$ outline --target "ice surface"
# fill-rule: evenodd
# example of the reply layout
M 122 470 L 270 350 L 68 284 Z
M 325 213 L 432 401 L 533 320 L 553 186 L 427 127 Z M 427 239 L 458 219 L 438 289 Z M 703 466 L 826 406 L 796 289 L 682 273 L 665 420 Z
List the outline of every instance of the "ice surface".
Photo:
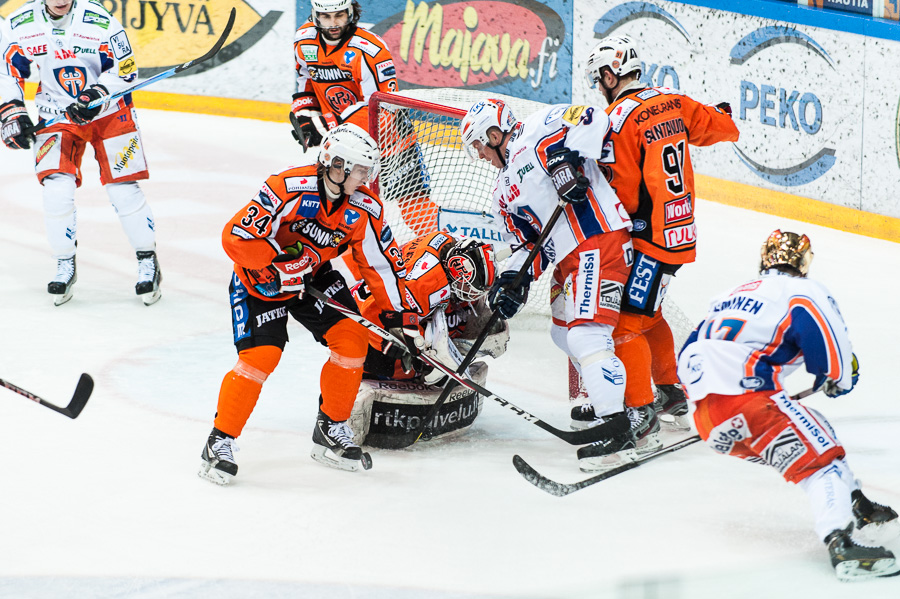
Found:
M 889 579 L 850 585 L 837 583 L 824 547 L 815 536 L 805 495 L 771 470 L 718 456 L 700 444 L 561 499 L 544 494 L 521 479 L 510 460 L 517 452 L 548 477 L 567 482 L 581 480 L 573 448 L 489 401 L 468 435 L 442 443 L 424 443 L 403 451 L 372 450 L 374 469 L 353 474 L 325 468 L 308 458 L 320 368 L 326 354 L 296 322 L 280 368 L 270 377 L 239 444 L 240 473 L 231 487 L 219 488 L 195 476 L 203 442 L 211 427 L 221 378 L 235 364 L 227 293 L 230 265 L 220 246 L 221 228 L 269 175 L 304 159 L 286 124 L 143 110 L 140 115 L 152 177 L 143 187 L 156 216 L 164 297 L 148 308 L 133 294 L 137 263 L 99 184 L 89 150 L 83 187 L 78 190 L 79 279 L 71 302 L 55 308 L 45 288 L 55 269 L 44 237 L 40 189 L 33 176 L 30 153 L 0 149 L 0 305 L 3 317 L 0 376 L 53 402 L 66 403 L 81 372 L 93 374 L 97 389 L 81 416 L 74 422 L 0 388 L 0 455 L 4 456 L 0 501 L 0 597 L 30 598 L 291 597 L 374 598 L 570 597 L 655 598 L 758 597 L 875 598 L 900 597 L 900 580 Z M 692 320 L 701 316 L 711 295 L 754 275 L 760 244 L 774 227 L 809 233 L 816 254 L 811 273 L 833 290 L 849 325 L 862 368 L 859 387 L 844 399 L 812 398 L 807 403 L 828 415 L 849 451 L 849 460 L 872 500 L 900 505 L 900 403 L 896 399 L 899 245 L 701 201 L 697 205 L 700 259 L 680 272 L 669 295 Z M 508 353 L 492 366 L 487 387 L 560 428 L 567 424 L 566 363 L 544 331 L 516 330 Z M 808 387 L 809 378 L 798 374 L 791 391 Z

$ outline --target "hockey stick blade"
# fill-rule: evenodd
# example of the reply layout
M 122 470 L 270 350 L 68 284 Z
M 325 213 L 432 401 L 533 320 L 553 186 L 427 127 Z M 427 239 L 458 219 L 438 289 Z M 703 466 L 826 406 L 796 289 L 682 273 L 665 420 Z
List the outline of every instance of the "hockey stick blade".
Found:
M 444 373 L 459 385 L 474 391 L 488 399 L 492 400 L 507 408 L 518 416 L 564 441 L 573 445 L 584 445 L 598 441 L 605 436 L 605 431 L 602 425 L 585 429 L 572 431 L 558 429 L 550 425 L 539 418 L 476 383 L 469 378 L 462 375 L 425 353 L 421 353 L 417 356 L 428 364 Z M 402 348 L 406 347 L 404 343 L 389 332 L 313 287 L 308 287 L 306 291 L 325 304 L 339 312 L 348 318 L 357 322 L 387 340 Z M 417 437 L 422 432 L 416 431 Z
M 99 98 L 91 102 L 86 106 L 93 108 L 109 103 L 137 90 L 182 72 L 213 57 L 221 49 L 233 28 L 236 17 L 236 9 L 232 7 L 228 20 L 220 36 L 210 50 L 201 56 L 157 74 L 141 82 L 103 98 Z M 33 135 L 49 127 L 67 119 L 67 114 L 63 113 L 51 119 L 40 122 L 28 131 L 28 134 Z
M 73 419 L 77 418 L 84 408 L 92 393 L 94 385 L 92 377 L 86 373 L 83 373 L 79 380 L 72 398 L 66 407 L 61 407 L 51 403 L 35 395 L 30 392 L 8 382 L 0 379 L 0 385 L 50 409 Z
M 636 460 L 576 483 L 567 484 L 554 481 L 540 474 L 523 459 L 518 455 L 513 455 L 513 464 L 516 469 L 523 477 L 527 481 L 536 487 L 552 495 L 559 497 L 566 496 L 579 490 L 635 468 L 647 462 L 667 454 L 684 448 L 701 440 L 700 435 L 694 435 Z

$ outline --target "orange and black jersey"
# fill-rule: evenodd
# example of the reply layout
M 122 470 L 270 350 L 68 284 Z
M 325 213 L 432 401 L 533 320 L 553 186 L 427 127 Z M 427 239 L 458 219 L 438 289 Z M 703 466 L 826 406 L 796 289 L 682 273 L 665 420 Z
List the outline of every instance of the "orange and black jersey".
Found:
M 385 43 L 379 36 L 361 27 L 353 27 L 336 46 L 331 46 L 326 43 L 313 23 L 309 22 L 296 31 L 294 39 L 294 50 L 298 93 L 294 96 L 293 111 L 307 108 L 321 111 L 326 117 L 330 112 L 339 122 L 341 113 L 355 104 L 367 102 L 370 95 L 376 91 L 397 92 L 395 67 L 392 56 Z M 363 107 L 363 115 L 358 115 L 362 120 L 366 119 L 367 110 Z M 368 129 L 367 122 L 362 128 Z
M 324 185 L 316 175 L 316 165 L 290 168 L 268 178 L 257 195 L 230 220 L 223 231 L 223 248 L 235 263 L 234 272 L 252 295 L 264 299 L 281 300 L 291 298 L 292 294 L 279 293 L 274 270 L 271 266 L 272 259 L 288 247 L 298 247 L 314 274 L 321 265 L 349 250 L 381 310 L 403 310 L 403 281 L 406 271 L 401 254 L 388 225 L 383 222 L 383 205 L 374 193 L 366 187 L 360 187 L 351 197 L 344 196 L 334 203 L 326 200 Z
M 739 133 L 729 114 L 715 107 L 704 105 L 673 89 L 657 87 L 635 89 L 624 93 L 606 109 L 611 125 L 611 133 L 600 166 L 632 220 L 634 249 L 664 263 L 675 265 L 693 262 L 696 254 L 696 231 L 693 214 L 695 200 L 694 177 L 688 144 L 704 146 L 723 141 L 737 141 Z

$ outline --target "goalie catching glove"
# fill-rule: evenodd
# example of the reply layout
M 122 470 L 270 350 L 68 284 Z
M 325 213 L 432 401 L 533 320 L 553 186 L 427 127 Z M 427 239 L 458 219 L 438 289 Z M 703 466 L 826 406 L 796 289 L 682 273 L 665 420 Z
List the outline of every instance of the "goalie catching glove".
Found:
M 844 389 L 839 387 L 836 381 L 829 378 L 824 377 L 824 375 L 819 375 L 814 384 L 814 389 L 821 390 L 827 397 L 836 397 L 844 395 L 848 393 L 854 388 L 858 381 L 859 377 L 859 364 L 855 352 L 852 357 L 851 385 L 849 389 Z
M 578 151 L 562 148 L 550 153 L 547 158 L 547 169 L 560 199 L 569 203 L 579 203 L 587 200 L 587 193 L 590 183 L 586 176 L 579 170 L 584 163 L 584 159 L 580 155 Z
M 27 149 L 31 147 L 35 138 L 33 134 L 28 133 L 34 126 L 22 101 L 18 100 L 13 100 L 0 106 L 0 135 L 4 144 L 11 149 Z
M 89 123 L 108 106 L 108 102 L 104 103 L 92 108 L 88 106 L 91 102 L 110 96 L 108 91 L 103 85 L 97 84 L 93 84 L 79 94 L 76 101 L 67 107 L 66 113 L 71 121 L 78 125 L 84 125 Z

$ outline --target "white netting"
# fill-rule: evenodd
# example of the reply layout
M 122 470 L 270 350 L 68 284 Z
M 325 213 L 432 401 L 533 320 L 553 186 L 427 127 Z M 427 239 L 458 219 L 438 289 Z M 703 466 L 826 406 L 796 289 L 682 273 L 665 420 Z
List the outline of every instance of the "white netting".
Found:
M 399 100 L 379 102 L 378 131 L 371 134 L 378 139 L 382 154 L 379 193 L 386 206 L 386 220 L 390 225 L 398 242 L 402 244 L 417 236 L 437 229 L 438 210 L 490 214 L 491 193 L 498 171 L 486 161 L 471 161 L 467 156 L 459 139 L 459 122 L 470 105 L 482 99 L 496 97 L 506 101 L 516 118 L 521 119 L 541 108 L 544 104 L 486 92 L 440 89 L 403 91 L 402 96 L 435 104 L 439 107 L 408 106 Z M 537 322 L 545 325 L 550 313 L 549 304 L 550 274 L 546 274 L 531 286 L 528 303 L 517 320 L 520 324 L 538 317 Z M 483 221 L 490 224 L 490 216 Z

